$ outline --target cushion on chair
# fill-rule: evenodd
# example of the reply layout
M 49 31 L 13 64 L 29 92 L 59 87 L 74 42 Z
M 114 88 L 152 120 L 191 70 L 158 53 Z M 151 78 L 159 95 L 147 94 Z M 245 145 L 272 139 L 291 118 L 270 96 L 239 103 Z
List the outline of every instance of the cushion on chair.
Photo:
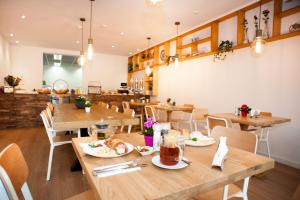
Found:
M 221 187 L 214 190 L 209 191 L 205 193 L 202 193 L 195 197 L 190 200 L 219 200 L 223 198 L 223 193 L 224 187 Z M 229 187 L 228 198 L 231 195 L 241 191 L 241 189 L 237 186 L 234 184 L 230 184 Z
M 76 195 L 66 199 L 64 200 L 94 200 L 96 199 L 92 190 L 87 190 L 89 191 L 86 191 L 82 193 Z

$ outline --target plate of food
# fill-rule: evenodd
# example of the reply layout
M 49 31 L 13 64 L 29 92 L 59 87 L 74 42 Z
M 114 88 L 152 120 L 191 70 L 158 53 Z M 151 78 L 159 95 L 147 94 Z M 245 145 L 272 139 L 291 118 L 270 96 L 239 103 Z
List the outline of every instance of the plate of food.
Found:
M 137 151 L 143 156 L 151 155 L 154 151 L 154 148 L 149 146 L 136 146 L 135 149 Z
M 194 132 L 190 134 L 190 138 L 186 140 L 185 139 L 185 144 L 189 146 L 208 146 L 214 144 L 216 142 L 214 138 L 206 136 L 202 134 L 200 133 L 202 132 Z
M 134 146 L 119 139 L 110 139 L 108 140 L 103 140 L 93 141 L 89 143 L 82 143 L 81 145 L 83 148 L 83 152 L 86 154 L 97 157 L 102 158 L 111 158 L 123 156 L 133 151 L 134 147 Z

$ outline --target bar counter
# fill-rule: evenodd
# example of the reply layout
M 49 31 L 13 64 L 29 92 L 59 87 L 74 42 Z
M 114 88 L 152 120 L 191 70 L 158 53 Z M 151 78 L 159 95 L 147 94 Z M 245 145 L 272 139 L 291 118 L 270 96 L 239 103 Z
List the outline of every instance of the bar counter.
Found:
M 33 127 L 40 126 L 42 125 L 42 121 L 39 114 L 46 106 L 47 102 L 50 102 L 51 95 L 47 94 L 35 94 L 31 93 L 21 94 L 11 93 L 13 94 L 0 94 L 0 129 L 10 128 Z M 121 108 L 121 101 L 129 101 L 132 99 L 138 99 L 145 96 L 141 94 L 128 95 L 114 94 L 111 95 L 89 94 L 89 97 L 92 103 L 96 103 L 102 101 L 111 104 L 117 105 Z M 72 104 L 78 95 L 70 95 L 70 100 Z

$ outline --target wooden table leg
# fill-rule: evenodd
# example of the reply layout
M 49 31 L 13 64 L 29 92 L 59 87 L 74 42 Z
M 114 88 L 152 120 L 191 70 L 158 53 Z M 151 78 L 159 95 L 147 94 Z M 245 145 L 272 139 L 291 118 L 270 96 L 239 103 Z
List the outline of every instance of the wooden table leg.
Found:
M 166 111 L 167 113 L 167 122 L 170 122 L 171 121 L 171 117 L 172 111 Z
M 241 124 L 240 125 L 241 130 L 245 131 L 248 130 L 249 125 Z

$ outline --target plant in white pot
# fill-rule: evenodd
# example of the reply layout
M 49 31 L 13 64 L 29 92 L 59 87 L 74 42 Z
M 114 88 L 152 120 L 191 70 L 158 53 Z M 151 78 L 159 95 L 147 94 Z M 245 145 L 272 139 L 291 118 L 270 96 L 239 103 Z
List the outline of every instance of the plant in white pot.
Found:
M 85 103 L 85 110 L 88 114 L 91 110 L 91 105 L 90 101 L 87 100 Z

